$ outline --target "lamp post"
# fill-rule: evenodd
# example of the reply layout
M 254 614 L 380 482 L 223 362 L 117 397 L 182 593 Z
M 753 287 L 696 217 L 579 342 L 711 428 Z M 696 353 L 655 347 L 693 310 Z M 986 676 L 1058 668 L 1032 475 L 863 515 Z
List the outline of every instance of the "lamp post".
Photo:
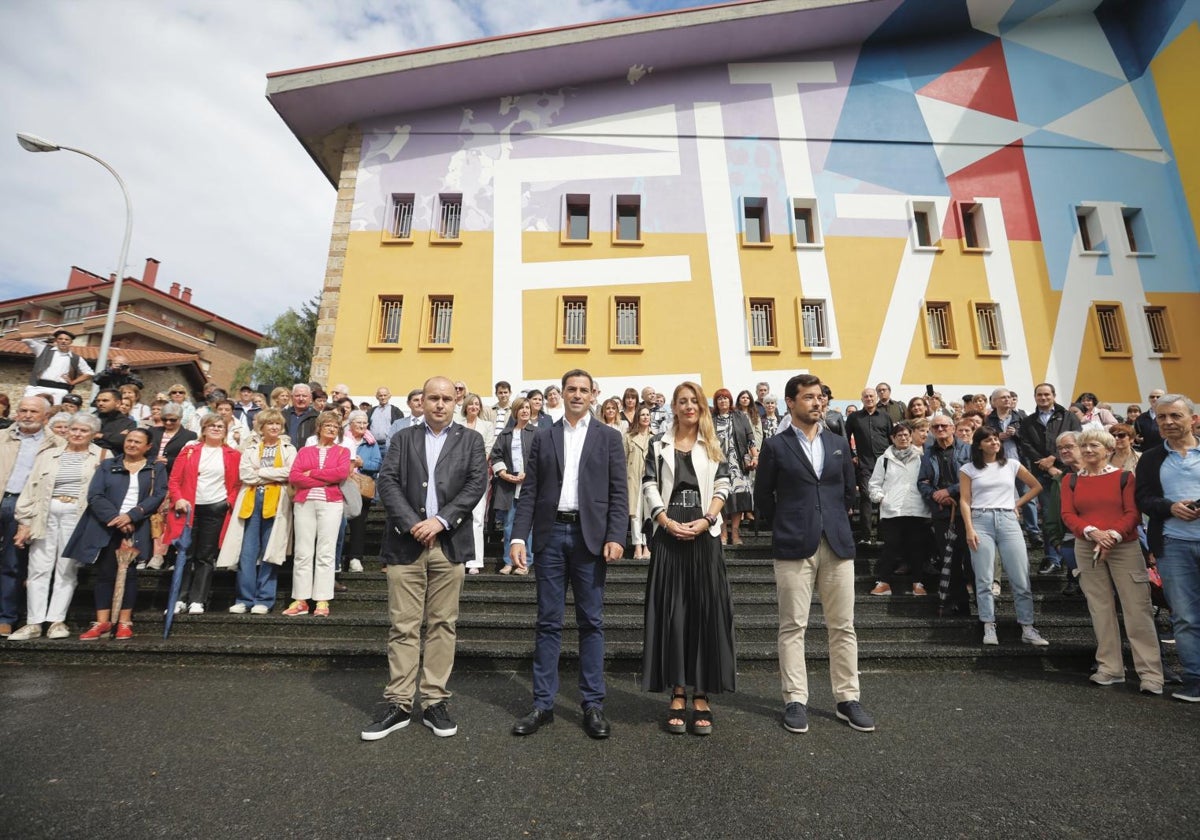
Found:
M 107 364 L 108 356 L 115 325 L 115 317 L 118 310 L 124 271 L 127 261 L 132 229 L 132 207 L 129 193 L 123 180 L 113 167 L 99 157 L 81 149 L 57 144 L 35 135 L 19 132 L 16 137 L 21 147 L 30 152 L 51 152 L 63 150 L 77 153 L 93 160 L 101 165 L 116 179 L 123 193 L 126 209 L 126 219 L 125 230 L 117 267 L 96 367 L 96 373 L 101 372 Z M 93 379 L 92 394 L 93 399 L 98 388 Z

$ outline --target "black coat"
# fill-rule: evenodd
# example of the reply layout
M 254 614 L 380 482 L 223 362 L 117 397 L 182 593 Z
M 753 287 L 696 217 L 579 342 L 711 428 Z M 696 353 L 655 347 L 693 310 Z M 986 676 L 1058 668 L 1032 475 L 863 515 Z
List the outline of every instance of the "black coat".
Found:
M 164 469 L 169 477 L 176 458 L 186 443 L 197 440 L 197 434 L 181 427 L 168 443 L 163 455 L 166 461 Z M 156 427 L 151 430 L 151 446 L 148 454 L 155 456 L 158 452 L 164 432 L 164 427 Z
M 101 462 L 88 487 L 88 506 L 62 553 L 80 564 L 93 565 L 117 532 L 106 524 L 118 515 L 129 486 L 130 474 L 125 467 L 123 456 Z M 136 528 L 131 539 L 140 559 L 148 559 L 153 553 L 153 542 L 150 531 L 149 518 L 161 505 L 167 493 L 167 477 L 162 465 L 149 463 L 137 475 L 139 485 L 138 504 L 127 513 Z
M 497 436 L 489 459 L 491 464 L 503 463 L 505 471 L 511 474 L 515 472 L 512 451 L 512 447 L 515 428 L 506 428 Z M 517 486 L 499 477 L 497 468 L 497 476 L 493 483 L 493 508 L 497 511 L 508 511 L 512 506 Z M 527 461 L 530 456 L 535 429 L 526 426 L 521 432 L 523 460 Z
M 1039 473 L 1033 462 L 1052 455 L 1056 458 L 1055 465 L 1061 470 L 1066 468 L 1057 458 L 1056 439 L 1061 433 L 1069 431 L 1080 432 L 1081 428 L 1080 420 L 1072 413 L 1056 402 L 1047 425 L 1043 426 L 1036 411 L 1020 424 L 1017 437 L 1022 460 Z

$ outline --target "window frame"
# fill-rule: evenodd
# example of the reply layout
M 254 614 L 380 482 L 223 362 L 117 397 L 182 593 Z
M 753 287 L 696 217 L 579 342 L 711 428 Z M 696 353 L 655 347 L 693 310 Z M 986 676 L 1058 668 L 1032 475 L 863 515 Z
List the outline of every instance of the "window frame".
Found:
M 413 235 L 413 227 L 415 220 L 416 197 L 414 193 L 391 193 L 386 213 L 385 223 L 382 230 L 382 242 L 392 244 L 410 245 L 414 243 Z M 410 204 L 408 236 L 399 235 L 397 231 L 395 221 L 398 214 L 398 209 L 405 199 Z
M 742 196 L 740 200 L 739 235 L 740 246 L 744 248 L 773 248 L 769 212 L 769 199 L 764 196 Z M 752 209 L 755 213 L 759 226 L 759 240 L 750 240 L 746 232 Z
M 454 335 L 453 331 L 455 295 L 451 294 L 429 294 L 424 296 L 422 311 L 420 339 L 418 343 L 419 348 L 430 350 L 454 350 Z M 449 303 L 450 309 L 450 324 L 449 333 L 445 342 L 434 341 L 435 317 L 434 307 L 440 303 Z
M 1007 339 L 1004 324 L 1003 316 L 1000 304 L 993 300 L 979 300 L 971 299 L 969 303 L 973 336 L 976 354 L 980 356 L 999 357 L 1004 357 L 1008 355 Z M 991 310 L 998 341 L 998 346 L 985 346 L 984 331 L 980 322 L 981 313 Z
M 955 356 L 959 355 L 957 332 L 954 322 L 953 306 L 949 300 L 923 300 L 921 304 L 922 308 L 922 315 L 921 320 L 927 354 L 937 356 Z M 934 307 L 943 311 L 948 347 L 935 346 L 934 340 L 935 336 L 930 321 L 930 312 Z
M 462 193 L 439 193 L 435 205 L 435 210 L 430 229 L 430 244 L 445 245 L 461 246 L 463 242 L 462 233 L 464 203 Z M 444 218 L 447 208 L 455 205 L 458 207 L 457 229 L 454 236 L 446 236 L 444 230 Z
M 1143 306 L 1143 317 L 1152 358 L 1179 358 L 1181 354 L 1168 307 L 1164 305 L 1147 304 Z M 1161 326 L 1167 341 L 1167 349 L 1160 349 L 1155 346 L 1155 329 L 1151 322 L 1151 313 L 1161 314 Z
M 1092 301 L 1089 312 L 1089 317 L 1095 332 L 1098 354 L 1103 358 L 1132 358 L 1132 353 L 1129 332 L 1122 303 L 1118 301 Z M 1113 323 L 1118 332 L 1121 346 L 1111 350 L 1106 348 L 1104 338 L 1105 331 L 1103 323 L 1104 319 L 1102 312 L 1112 312 L 1114 319 Z
M 821 224 L 818 203 L 816 197 L 793 197 L 790 202 L 789 224 L 793 248 L 797 250 L 818 250 L 824 248 L 823 232 Z M 796 216 L 799 210 L 807 212 L 810 238 L 806 240 L 800 240 Z
M 796 321 L 799 351 L 804 354 L 832 353 L 832 345 L 829 327 L 829 308 L 827 299 L 797 297 L 795 301 L 796 311 Z M 811 306 L 819 307 L 822 330 L 824 337 L 825 344 L 814 345 L 807 342 L 804 320 L 805 308 Z
M 643 233 L 644 211 L 641 194 L 614 194 L 612 198 L 612 217 L 611 244 L 617 246 L 640 246 L 644 245 Z M 637 237 L 633 239 L 620 238 L 621 208 L 633 207 L 636 211 Z
M 592 246 L 591 205 L 591 194 L 577 193 L 564 193 L 562 199 L 562 225 L 560 229 L 560 244 L 571 246 Z M 574 207 L 584 207 L 587 227 L 587 235 L 582 238 L 575 238 L 571 236 L 571 225 L 572 215 L 570 210 Z
M 745 313 L 748 345 L 750 353 L 781 353 L 779 331 L 778 307 L 775 297 L 745 297 Z M 769 308 L 770 325 L 769 323 L 771 343 L 767 344 L 756 344 L 753 324 L 755 305 L 767 304 Z
M 938 214 L 936 202 L 927 200 L 909 200 L 908 205 L 908 217 L 910 236 L 910 243 L 913 250 L 917 252 L 937 253 L 943 251 L 940 220 Z M 922 244 L 920 233 L 924 230 L 928 243 Z
M 1079 247 L 1079 254 L 1093 256 L 1109 254 L 1109 249 L 1096 247 L 1101 243 L 1105 241 L 1103 228 L 1098 210 L 1095 205 L 1075 205 L 1074 210 Z
M 983 206 L 981 203 L 972 201 L 958 201 L 956 205 L 956 216 L 963 253 L 984 254 L 990 253 L 992 249 Z M 975 244 L 971 244 L 970 239 L 974 236 Z
M 644 320 L 644 311 L 641 295 L 612 295 L 610 299 L 610 321 L 611 325 L 609 349 L 616 352 L 637 352 L 643 350 Z M 630 344 L 620 343 L 619 316 L 621 303 L 636 303 L 637 329 L 637 342 Z
M 1151 235 L 1144 208 L 1123 206 L 1121 210 L 1123 229 L 1124 243 L 1127 257 L 1144 258 L 1156 256 Z
M 402 342 L 404 326 L 404 294 L 387 294 L 381 293 L 374 296 L 367 342 L 368 349 L 374 349 L 394 351 L 402 349 Z M 400 308 L 399 322 L 396 333 L 397 337 L 395 342 L 389 342 L 383 341 L 381 335 L 385 318 L 384 308 L 387 303 L 398 303 Z
M 591 328 L 591 308 L 588 294 L 564 294 L 557 296 L 556 301 L 557 310 L 555 346 L 557 350 L 575 352 L 590 350 Z M 566 333 L 568 304 L 582 303 L 584 323 L 583 330 L 583 341 L 579 343 L 568 343 Z

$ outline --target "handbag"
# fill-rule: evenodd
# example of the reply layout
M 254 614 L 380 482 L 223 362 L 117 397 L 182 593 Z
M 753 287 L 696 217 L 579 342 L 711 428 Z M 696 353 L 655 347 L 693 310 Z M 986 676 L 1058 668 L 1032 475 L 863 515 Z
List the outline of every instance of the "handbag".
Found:
M 374 499 L 376 491 L 376 483 L 374 478 L 361 472 L 355 472 L 348 477 L 358 486 L 362 499 Z

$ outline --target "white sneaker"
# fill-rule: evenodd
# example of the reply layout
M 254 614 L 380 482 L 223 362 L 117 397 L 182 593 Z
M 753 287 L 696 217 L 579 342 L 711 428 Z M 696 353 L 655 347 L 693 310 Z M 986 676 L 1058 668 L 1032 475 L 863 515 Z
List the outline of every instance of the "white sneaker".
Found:
M 229 613 L 234 614 L 246 614 L 249 608 L 243 603 L 234 603 L 228 610 Z
M 11 633 L 8 637 L 8 641 L 22 641 L 38 639 L 42 636 L 42 627 L 41 623 L 30 623 Z
M 162 556 L 154 555 L 146 565 L 147 568 L 153 570 L 161 570 L 163 567 L 165 562 Z
M 173 615 L 178 615 L 184 612 L 187 608 L 187 604 L 183 601 L 177 601 L 174 606 L 173 611 Z
M 1021 640 L 1022 643 L 1028 644 L 1039 647 L 1048 646 L 1050 643 L 1042 637 L 1040 635 L 1033 625 L 1023 625 Z
M 364 570 L 361 560 L 357 558 L 352 558 L 349 562 L 349 571 L 352 573 L 362 573 Z
M 251 614 L 258 615 L 263 615 L 268 614 L 270 610 L 268 606 L 262 604 L 258 604 L 253 606 L 250 610 Z
M 148 565 L 147 561 L 139 561 L 136 565 L 136 570 L 145 570 Z
M 999 581 L 994 581 L 991 586 L 991 590 L 994 597 L 1001 595 L 1001 585 Z
M 194 615 L 203 614 L 205 611 L 204 605 L 198 602 L 192 602 L 188 607 L 188 614 Z
M 69 638 L 71 634 L 68 626 L 63 622 L 53 622 L 45 635 L 49 639 L 58 639 Z
M 982 643 L 984 645 L 996 646 L 999 645 L 995 623 L 984 623 L 984 631 Z

